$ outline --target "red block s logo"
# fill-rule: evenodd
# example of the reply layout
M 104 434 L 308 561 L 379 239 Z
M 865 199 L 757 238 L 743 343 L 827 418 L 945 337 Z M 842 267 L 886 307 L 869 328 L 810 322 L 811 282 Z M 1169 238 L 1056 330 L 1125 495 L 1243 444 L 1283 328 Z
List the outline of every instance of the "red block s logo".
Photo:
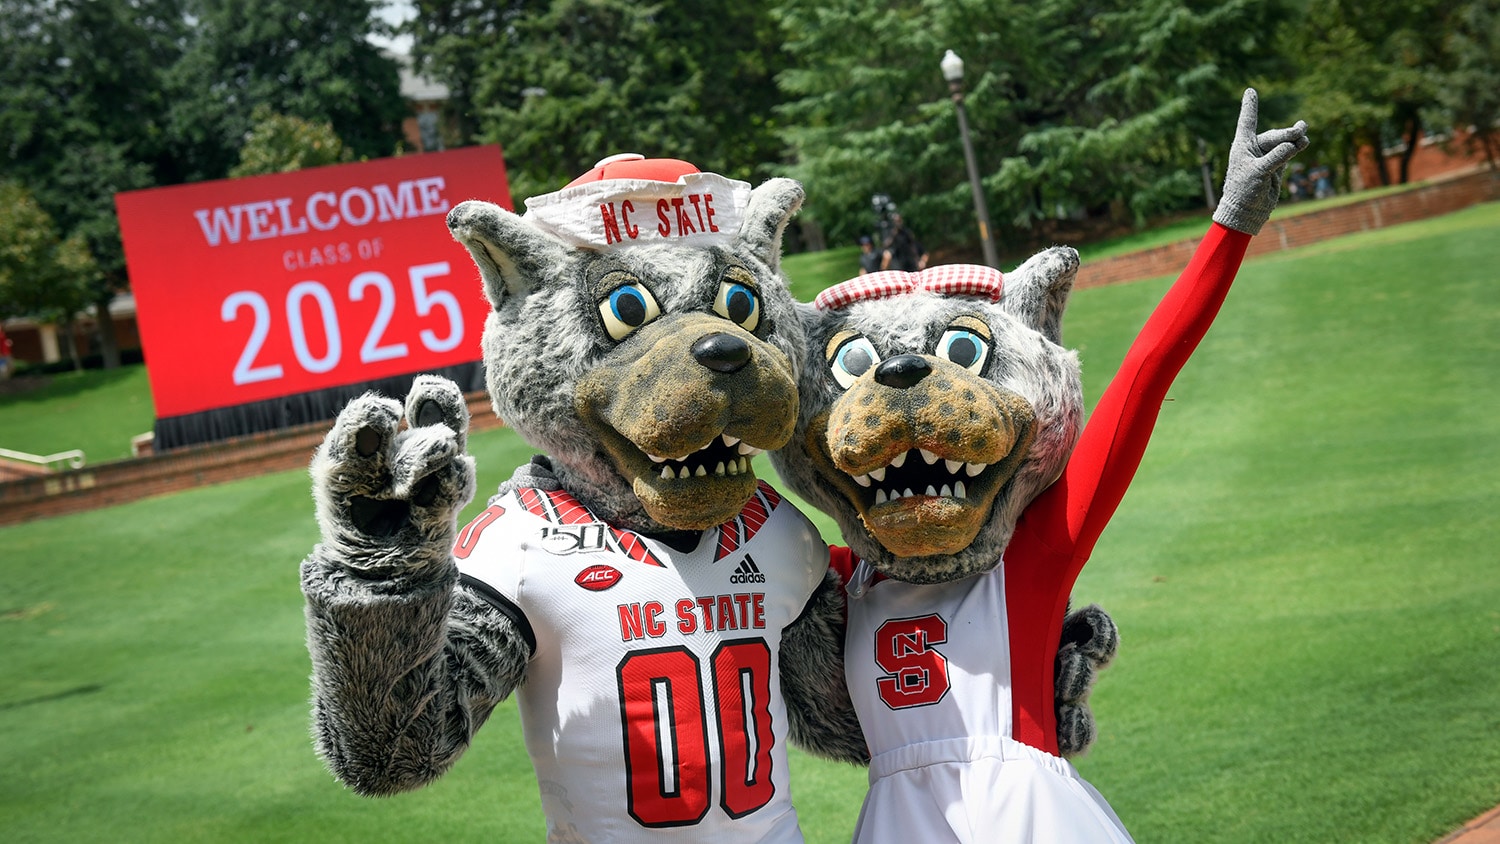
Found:
M 947 657 L 930 646 L 947 642 L 947 624 L 940 616 L 934 614 L 921 617 L 889 620 L 880 626 L 875 635 L 875 662 L 887 675 L 876 680 L 879 697 L 891 709 L 901 709 L 936 704 L 944 698 L 950 688 Z

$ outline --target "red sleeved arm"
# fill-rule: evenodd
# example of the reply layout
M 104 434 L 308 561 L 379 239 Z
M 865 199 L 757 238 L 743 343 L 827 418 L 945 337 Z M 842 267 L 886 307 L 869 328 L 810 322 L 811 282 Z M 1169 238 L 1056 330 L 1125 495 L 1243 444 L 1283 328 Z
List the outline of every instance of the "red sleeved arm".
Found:
M 1057 552 L 1068 548 L 1079 569 L 1123 497 L 1141 461 L 1169 387 L 1207 331 L 1224 300 L 1244 256 L 1250 236 L 1213 223 L 1186 268 L 1147 321 L 1092 413 L 1061 478 L 1025 512 L 1038 539 Z
M 1011 613 L 1014 736 L 1023 742 L 1056 754 L 1056 723 L 1053 708 L 1053 665 L 1067 600 L 1077 576 L 1124 495 L 1143 456 L 1168 388 L 1208 329 L 1223 302 L 1244 255 L 1250 236 L 1213 223 L 1186 268 L 1150 317 L 1092 413 L 1062 476 L 1025 510 L 1005 554 L 1007 606 Z

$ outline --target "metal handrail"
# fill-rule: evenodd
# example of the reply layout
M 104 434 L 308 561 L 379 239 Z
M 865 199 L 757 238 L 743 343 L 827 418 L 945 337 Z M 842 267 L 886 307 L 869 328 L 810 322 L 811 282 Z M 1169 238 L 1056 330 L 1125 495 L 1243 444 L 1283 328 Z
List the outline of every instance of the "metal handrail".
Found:
M 45 456 L 32 454 L 0 448 L 0 458 L 30 463 L 48 467 L 55 463 L 66 462 L 71 469 L 81 468 L 85 463 L 85 453 L 80 449 L 73 449 Z

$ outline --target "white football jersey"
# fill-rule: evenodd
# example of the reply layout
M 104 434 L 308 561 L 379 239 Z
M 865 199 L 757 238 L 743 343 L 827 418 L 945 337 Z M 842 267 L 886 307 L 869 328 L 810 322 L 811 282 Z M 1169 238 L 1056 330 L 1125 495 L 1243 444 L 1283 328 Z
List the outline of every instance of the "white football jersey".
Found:
M 810 521 L 763 482 L 737 519 L 702 533 L 695 549 L 687 553 L 600 521 L 567 493 L 522 487 L 505 494 L 460 532 L 455 554 L 466 585 L 518 619 L 535 643 L 525 682 L 517 691 L 527 747 L 536 771 L 551 842 L 645 841 L 802 841 L 789 793 L 786 747 L 787 717 L 781 694 L 778 665 L 781 630 L 797 617 L 827 569 L 827 549 Z

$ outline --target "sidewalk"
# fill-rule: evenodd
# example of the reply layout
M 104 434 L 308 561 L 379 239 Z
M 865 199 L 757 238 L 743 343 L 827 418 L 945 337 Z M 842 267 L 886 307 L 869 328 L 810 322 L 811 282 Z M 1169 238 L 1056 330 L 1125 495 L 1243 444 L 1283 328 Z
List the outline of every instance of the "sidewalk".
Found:
M 1460 829 L 1434 843 L 1436 844 L 1500 844 L 1500 806 L 1470 821 Z

